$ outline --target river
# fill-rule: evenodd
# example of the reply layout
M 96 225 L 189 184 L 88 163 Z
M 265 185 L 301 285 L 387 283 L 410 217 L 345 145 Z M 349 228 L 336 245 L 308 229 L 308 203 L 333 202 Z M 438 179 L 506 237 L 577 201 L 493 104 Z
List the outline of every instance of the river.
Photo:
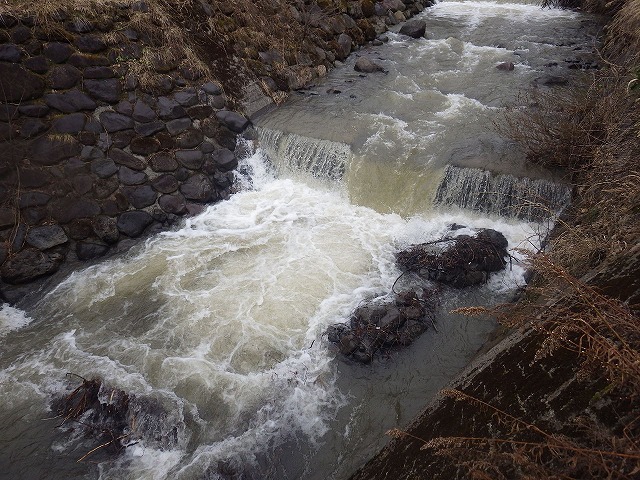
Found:
M 406 425 L 439 390 L 468 363 L 495 328 L 493 321 L 447 313 L 455 307 L 507 301 L 524 281 L 518 248 L 536 250 L 552 223 L 527 205 L 546 200 L 556 212 L 568 201 L 569 189 L 550 174 L 529 166 L 516 146 L 493 129 L 508 105 L 527 105 L 526 91 L 546 74 L 563 75 L 573 84 L 583 72 L 567 69 L 568 60 L 590 56 L 595 43 L 595 22 L 579 14 L 522 3 L 474 1 L 442 1 L 418 16 L 427 22 L 427 38 L 413 40 L 390 31 L 387 44 L 359 50 L 388 71 L 363 76 L 353 70 L 355 55 L 321 82 L 258 121 L 256 151 L 242 161 L 238 176 L 239 193 L 187 220 L 179 229 L 159 234 L 124 255 L 75 272 L 40 301 L 21 310 L 6 305 L 0 308 L 0 408 L 4 419 L 0 441 L 0 477 L 56 479 L 344 479 L 386 443 L 385 430 Z M 436 324 L 407 349 L 392 352 L 365 366 L 340 359 L 323 334 L 330 324 L 345 321 L 360 302 L 388 294 L 400 274 L 393 257 L 401 248 L 452 234 L 451 225 L 465 226 L 454 233 L 471 234 L 483 227 L 504 232 L 515 260 L 512 267 L 479 287 L 458 291 L 444 289 Z M 120 456 L 111 459 L 100 451 L 80 462 L 75 461 L 99 445 L 71 420 L 59 429 L 50 406 L 52 396 L 75 389 L 78 380 L 67 373 L 104 379 L 105 384 L 131 394 L 128 445 Z M 495 69 L 501 62 L 514 62 L 513 72 Z M 107 388 L 101 393 L 104 403 L 114 401 Z

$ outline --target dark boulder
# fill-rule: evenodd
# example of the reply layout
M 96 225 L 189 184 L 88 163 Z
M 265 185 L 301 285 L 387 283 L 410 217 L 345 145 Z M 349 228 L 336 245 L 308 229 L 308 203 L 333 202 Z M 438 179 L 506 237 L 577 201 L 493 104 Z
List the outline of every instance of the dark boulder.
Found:
M 177 169 L 179 165 L 174 156 L 164 152 L 161 152 L 151 156 L 148 161 L 151 168 L 156 172 L 172 172 Z
M 164 194 L 174 193 L 178 188 L 179 184 L 177 180 L 173 175 L 167 174 L 163 174 L 153 179 L 152 183 L 152 187 L 157 191 Z
M 94 177 L 92 175 L 84 174 L 78 174 L 72 178 L 72 182 L 74 190 L 79 195 L 84 195 L 88 193 L 92 190 L 94 181 Z
M 209 117 L 213 114 L 213 110 L 212 106 L 208 105 L 198 105 L 192 107 L 187 110 L 187 113 L 191 119 L 195 119 L 202 120 Z
M 47 225 L 43 226 L 35 227 L 29 230 L 26 237 L 26 242 L 30 245 L 40 250 L 45 250 L 67 242 L 68 238 L 63 228 L 58 225 Z
M 108 245 L 101 243 L 95 242 L 82 241 L 76 243 L 76 254 L 79 260 L 89 260 L 95 258 L 100 257 L 106 254 L 109 249 Z
M 189 88 L 182 91 L 174 93 L 175 100 L 181 105 L 185 107 L 191 107 L 199 103 L 197 91 L 193 88 Z
M 220 171 L 225 172 L 230 171 L 236 168 L 238 164 L 238 161 L 234 153 L 230 149 L 222 148 L 224 149 L 219 149 L 212 153 L 211 157 Z
M 22 56 L 22 50 L 14 44 L 0 44 L 0 61 L 15 63 L 19 63 Z
M 59 133 L 65 133 L 76 134 L 83 130 L 87 119 L 84 113 L 74 113 L 60 117 L 53 122 L 52 128 L 54 132 Z
M 464 288 L 486 282 L 490 273 L 504 269 L 506 265 L 507 249 L 508 243 L 505 237 L 499 232 L 489 229 L 481 231 L 473 237 L 464 234 L 454 238 L 445 238 L 438 241 L 413 246 L 406 250 L 399 252 L 396 257 L 398 263 L 403 270 L 413 272 L 425 278 L 457 288 Z
M 95 235 L 103 241 L 110 244 L 116 243 L 119 238 L 119 232 L 116 220 L 106 215 L 101 215 L 96 217 L 92 221 L 92 225 Z
M 46 253 L 34 248 L 27 248 L 8 258 L 3 264 L 0 270 L 0 274 L 3 281 L 12 284 L 26 283 L 41 277 L 49 275 L 57 271 L 63 259 L 62 255 L 54 253 Z
M 91 53 L 98 53 L 106 49 L 107 47 L 106 43 L 100 38 L 94 35 L 81 35 L 76 38 L 74 43 L 77 48 L 82 52 Z
M 145 183 L 147 180 L 147 175 L 143 172 L 131 169 L 125 166 L 120 166 L 118 174 L 118 178 L 121 183 L 125 185 L 139 185 Z
M 185 213 L 187 211 L 185 198 L 181 194 L 177 193 L 170 195 L 162 195 L 159 200 L 158 203 L 162 210 L 167 213 L 180 215 Z
M 82 77 L 82 72 L 74 66 L 66 64 L 54 66 L 49 76 L 50 87 L 56 90 L 72 88 L 72 87 L 76 86 Z
M 201 144 L 204 140 L 204 135 L 202 131 L 197 129 L 188 129 L 181 133 L 176 139 L 176 145 L 181 148 L 188 149 L 196 147 Z
M 134 208 L 141 209 L 153 205 L 157 198 L 157 194 L 150 185 L 143 185 L 141 186 L 132 186 L 124 187 L 121 189 L 129 202 Z
M 113 175 L 118 171 L 118 167 L 112 159 L 106 158 L 101 159 L 97 159 L 91 162 L 91 171 L 101 178 L 107 178 Z
M 132 129 L 134 126 L 134 120 L 130 117 L 116 112 L 106 111 L 100 114 L 99 116 L 101 124 L 102 124 L 107 132 L 115 132 L 128 129 Z
M 120 80 L 115 78 L 111 78 L 107 79 L 92 79 L 84 80 L 83 85 L 88 94 L 93 98 L 108 103 L 116 103 L 119 101 L 122 88 Z
M 120 165 L 123 165 L 130 168 L 134 170 L 144 170 L 146 167 L 146 163 L 141 159 L 129 153 L 117 148 L 112 148 L 109 153 L 109 157 L 115 162 Z
M 154 121 L 147 123 L 137 123 L 134 128 L 135 133 L 142 136 L 151 136 L 164 130 L 165 128 L 165 122 L 159 121 Z
M 160 148 L 160 143 L 156 138 L 144 137 L 137 137 L 132 139 L 130 143 L 130 149 L 132 153 L 138 155 L 147 156 L 158 151 Z
M 107 79 L 116 77 L 116 73 L 113 68 L 106 66 L 91 66 L 85 68 L 83 72 L 83 77 L 86 79 Z
M 43 56 L 38 56 L 30 57 L 23 62 L 23 65 L 30 70 L 36 73 L 40 74 L 44 74 L 48 72 L 49 68 L 49 63 L 47 59 Z
M 135 121 L 143 123 L 153 122 L 157 119 L 157 115 L 155 111 L 146 103 L 140 100 L 136 102 L 133 111 L 133 117 Z
M 181 118 L 169 121 L 166 124 L 167 131 L 172 135 L 177 135 L 183 132 L 191 127 L 193 122 L 190 118 Z
M 94 110 L 97 106 L 96 102 L 90 98 L 90 97 L 76 89 L 63 93 L 48 94 L 44 96 L 44 100 L 47 105 L 64 113 L 71 113 L 83 110 Z
M 504 71 L 513 71 L 515 68 L 515 64 L 514 66 L 513 62 L 503 62 L 497 65 L 496 64 L 496 69 Z
M 210 202 L 216 199 L 216 191 L 213 185 L 207 176 L 200 173 L 196 173 L 183 183 L 180 188 L 180 191 L 186 199 L 201 202 Z
M 142 234 L 147 227 L 154 221 L 152 217 L 149 213 L 142 211 L 132 211 L 123 213 L 118 217 L 117 226 L 120 232 L 130 237 L 136 237 Z
M 235 112 L 230 111 L 226 110 L 216 112 L 216 117 L 220 123 L 228 128 L 232 131 L 236 133 L 241 133 L 251 122 L 245 117 Z
M 204 154 L 199 150 L 179 150 L 175 152 L 176 158 L 183 166 L 192 170 L 196 170 L 201 168 L 204 161 Z
M 338 48 L 336 52 L 337 59 L 344 60 L 351 52 L 353 42 L 352 38 L 346 33 L 341 33 L 337 40 Z
M 408 345 L 427 329 L 429 324 L 433 323 L 438 300 L 433 292 L 424 290 L 421 292 L 407 291 L 394 295 L 392 300 L 368 302 L 358 307 L 353 313 L 348 324 L 338 324 L 330 326 L 327 331 L 328 340 L 337 346 L 338 351 L 343 355 L 355 361 L 362 363 L 369 363 L 378 352 L 385 352 L 397 347 Z
M 210 82 L 208 82 L 201 87 L 204 92 L 210 95 L 219 95 L 223 92 L 222 91 L 221 87 L 217 84 Z
M 158 97 L 158 113 L 160 117 L 165 120 L 171 120 L 181 118 L 186 116 L 186 112 L 185 108 L 181 105 L 174 99 L 167 97 Z
M 118 190 L 120 184 L 116 178 L 106 178 L 104 179 L 98 179 L 94 184 L 93 190 L 96 198 L 100 199 L 104 199 L 110 196 Z M 125 205 L 117 211 L 125 210 L 128 206 L 128 202 L 125 197 Z M 117 166 L 116 169 L 117 172 Z
M 399 33 L 414 38 L 419 38 L 424 36 L 426 29 L 426 22 L 423 20 L 410 20 L 405 22 L 400 29 Z
M 50 42 L 45 45 L 43 51 L 44 56 L 48 58 L 55 63 L 63 63 L 70 57 L 74 50 L 73 47 L 66 43 L 54 42 Z
M 17 103 L 41 97 L 45 88 L 45 83 L 41 77 L 31 72 L 16 64 L 6 63 L 0 62 L 0 86 L 4 102 L 8 103 L 13 102 Z
M 18 204 L 20 208 L 27 208 L 39 206 L 43 206 L 47 204 L 51 198 L 51 196 L 45 193 L 41 192 L 24 192 L 20 195 Z
M 33 104 L 29 105 L 20 105 L 18 109 L 20 113 L 26 116 L 33 117 L 41 118 L 45 116 L 49 113 L 50 109 L 47 105 L 41 104 Z

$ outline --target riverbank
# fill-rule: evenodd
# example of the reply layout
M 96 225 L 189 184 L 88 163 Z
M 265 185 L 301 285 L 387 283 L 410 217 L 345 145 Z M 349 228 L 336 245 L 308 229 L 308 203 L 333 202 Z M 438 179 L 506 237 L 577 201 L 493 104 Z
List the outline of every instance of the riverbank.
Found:
M 595 75 L 591 87 L 562 102 L 557 97 L 539 96 L 537 106 L 511 121 L 511 134 L 527 148 L 530 160 L 548 167 L 561 167 L 570 173 L 575 186 L 572 206 L 554 232 L 546 255 L 532 259 L 537 276 L 518 303 L 493 310 L 493 314 L 514 331 L 479 358 L 405 430 L 390 430 L 392 442 L 353 476 L 353 480 L 395 478 L 636 478 L 640 464 L 638 417 L 640 343 L 638 339 L 640 287 L 640 224 L 638 171 L 640 118 L 637 67 L 640 58 L 637 1 L 613 3 L 584 2 L 583 9 L 611 15 L 601 51 L 607 56 L 608 68 Z
M 387 28 L 420 12 L 427 2 L 390 0 L 376 3 L 368 1 L 283 2 L 158 2 L 102 0 L 80 5 L 73 1 L 45 5 L 20 2 L 0 8 L 0 80 L 4 97 L 0 110 L 0 144 L 5 153 L 0 168 L 0 300 L 15 303 L 58 280 L 64 274 L 103 257 L 124 252 L 143 238 L 171 227 L 233 193 L 233 172 L 238 160 L 237 139 L 257 113 L 284 101 L 290 93 L 313 82 L 365 42 L 371 42 Z

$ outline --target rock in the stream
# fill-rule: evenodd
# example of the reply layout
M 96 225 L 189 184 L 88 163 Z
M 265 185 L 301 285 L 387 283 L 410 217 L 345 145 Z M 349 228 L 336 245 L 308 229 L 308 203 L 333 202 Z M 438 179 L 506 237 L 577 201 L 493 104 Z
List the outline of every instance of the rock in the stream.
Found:
M 327 330 L 328 340 L 337 346 L 339 353 L 355 361 L 362 363 L 370 363 L 377 352 L 384 352 L 396 347 L 409 345 L 433 323 L 437 304 L 437 299 L 434 292 L 424 290 L 421 292 L 407 291 L 394 295 L 393 300 L 384 302 L 374 301 L 360 306 L 354 311 L 348 324 L 338 324 L 330 326 Z
M 423 37 L 426 31 L 426 22 L 423 20 L 411 20 L 404 23 L 400 29 L 399 33 L 405 35 L 409 36 L 413 38 L 418 38 Z
M 397 254 L 397 261 L 401 268 L 407 271 L 414 272 L 423 277 L 457 288 L 463 288 L 487 282 L 490 273 L 504 269 L 506 262 L 508 241 L 501 233 L 491 229 L 480 230 L 474 237 L 462 235 L 452 238 L 445 238 L 438 241 L 413 246 Z
M 383 72 L 386 70 L 383 67 L 376 63 L 366 57 L 360 57 L 356 62 L 354 68 L 355 71 L 366 73 Z

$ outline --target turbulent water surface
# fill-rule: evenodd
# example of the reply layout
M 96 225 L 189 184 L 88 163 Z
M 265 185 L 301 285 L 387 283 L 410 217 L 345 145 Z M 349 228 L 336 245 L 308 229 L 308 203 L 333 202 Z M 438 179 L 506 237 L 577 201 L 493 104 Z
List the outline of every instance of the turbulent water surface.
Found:
M 538 77 L 558 70 L 567 75 L 564 60 L 589 53 L 594 38 L 584 18 L 575 13 L 502 2 L 446 1 L 424 11 L 428 38 L 410 40 L 392 32 L 386 45 L 362 51 L 387 69 L 388 74 L 357 75 L 349 62 L 316 87 L 260 121 L 257 153 L 242 161 L 241 192 L 186 222 L 180 229 L 155 236 L 127 255 L 75 273 L 39 302 L 25 311 L 7 306 L 0 308 L 0 409 L 4 418 L 0 443 L 0 478 L 172 479 L 233 478 L 344 479 L 385 443 L 385 430 L 404 425 L 468 362 L 495 326 L 490 320 L 467 319 L 447 312 L 459 306 L 495 303 L 507 299 L 523 281 L 523 268 L 517 263 L 482 286 L 457 292 L 444 289 L 436 325 L 411 346 L 363 366 L 341 361 L 322 335 L 328 325 L 346 320 L 360 302 L 388 294 L 400 273 L 394 261 L 394 253 L 410 244 L 442 238 L 454 223 L 465 226 L 456 235 L 488 227 L 504 232 L 511 248 L 536 248 L 548 225 L 535 213 L 515 207 L 544 197 L 557 210 L 567 199 L 567 190 L 544 173 L 528 167 L 514 147 L 488 127 Z M 128 446 L 120 456 L 110 459 L 100 451 L 81 462 L 75 462 L 98 444 L 70 422 L 60 428 L 50 408 L 50 398 L 78 384 L 68 373 L 97 378 L 132 395 Z M 485 199 L 493 192 L 518 199 L 507 203 Z M 516 64 L 513 72 L 497 70 L 494 66 L 507 60 Z M 112 402 L 107 389 L 101 393 L 104 403 Z

